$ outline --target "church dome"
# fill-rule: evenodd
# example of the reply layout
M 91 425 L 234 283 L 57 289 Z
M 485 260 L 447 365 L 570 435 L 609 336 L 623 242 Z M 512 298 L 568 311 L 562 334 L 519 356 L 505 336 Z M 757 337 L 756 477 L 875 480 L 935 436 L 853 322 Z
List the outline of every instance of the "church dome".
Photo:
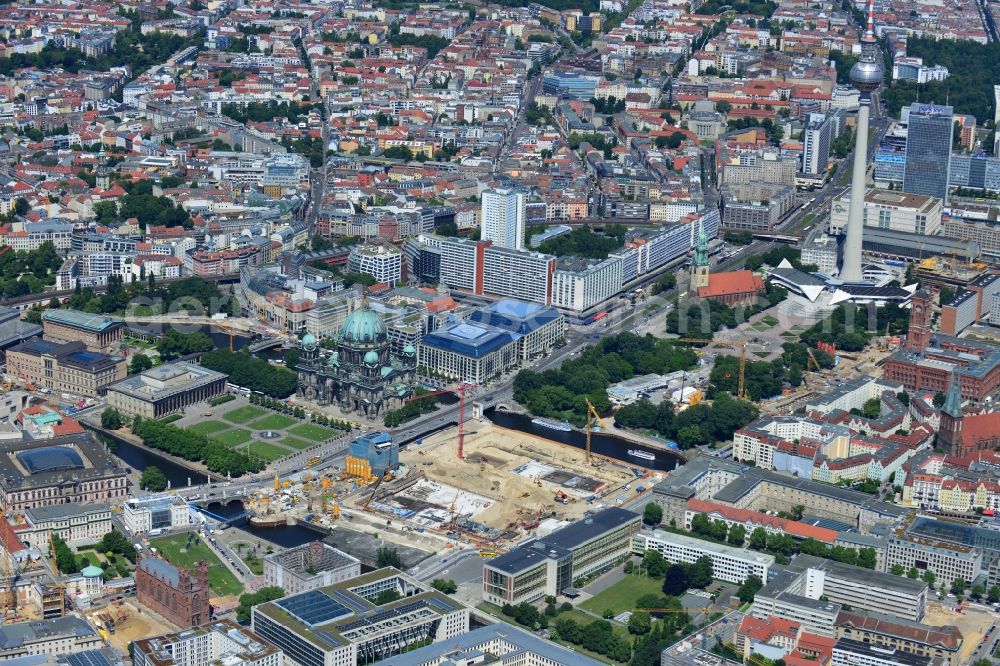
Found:
M 307 349 L 313 349 L 317 344 L 317 338 L 308 332 L 302 339 L 302 346 Z
M 380 370 L 380 374 L 382 378 L 389 376 L 392 372 L 392 368 L 387 366 L 383 366 Z
M 410 344 L 408 344 L 403 348 L 403 353 L 407 355 L 412 355 L 416 353 L 416 350 L 414 346 Z
M 348 316 L 340 331 L 340 338 L 343 343 L 364 344 L 380 342 L 386 340 L 386 327 L 380 316 L 371 310 L 366 305 L 361 309 L 356 311 Z
M 379 363 L 379 357 L 378 353 L 373 350 L 369 350 L 365 355 L 363 361 L 367 365 L 373 366 Z

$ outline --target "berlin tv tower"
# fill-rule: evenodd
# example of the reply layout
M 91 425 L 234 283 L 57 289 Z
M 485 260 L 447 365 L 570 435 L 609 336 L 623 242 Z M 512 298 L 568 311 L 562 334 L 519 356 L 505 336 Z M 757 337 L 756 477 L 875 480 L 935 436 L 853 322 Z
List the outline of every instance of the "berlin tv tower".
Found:
M 877 42 L 874 32 L 874 1 L 869 0 L 866 30 L 861 40 L 862 54 L 860 60 L 851 68 L 850 77 L 853 86 L 860 92 L 860 104 L 858 112 L 851 189 L 851 195 L 842 268 L 840 278 L 846 281 L 859 281 L 863 280 L 862 267 L 862 255 L 864 204 L 869 125 L 869 114 L 871 103 L 871 93 L 877 90 L 883 82 L 883 71 L 879 56 Z

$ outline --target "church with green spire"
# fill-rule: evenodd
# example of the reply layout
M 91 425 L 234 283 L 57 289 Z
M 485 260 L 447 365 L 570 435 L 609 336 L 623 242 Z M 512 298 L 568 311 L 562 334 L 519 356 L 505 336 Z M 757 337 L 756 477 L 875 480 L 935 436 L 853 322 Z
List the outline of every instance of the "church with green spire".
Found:
M 699 236 L 695 251 L 691 272 L 690 291 L 693 294 L 697 294 L 699 288 L 708 287 L 710 279 L 708 240 L 703 225 L 700 225 Z

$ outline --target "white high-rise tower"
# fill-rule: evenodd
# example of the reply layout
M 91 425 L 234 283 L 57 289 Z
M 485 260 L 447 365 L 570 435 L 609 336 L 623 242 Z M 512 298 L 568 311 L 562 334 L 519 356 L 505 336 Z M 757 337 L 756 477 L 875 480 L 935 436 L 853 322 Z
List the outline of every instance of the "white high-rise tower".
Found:
M 525 229 L 525 195 L 520 192 L 502 189 L 496 189 L 483 192 L 481 207 L 481 239 L 491 241 L 496 246 L 511 249 L 523 249 Z
M 862 38 L 862 56 L 850 72 L 851 82 L 861 95 L 857 121 L 855 148 L 851 185 L 851 197 L 844 251 L 843 263 L 840 275 L 841 279 L 849 281 L 862 281 L 862 253 L 869 123 L 871 94 L 881 86 L 884 77 L 874 30 L 874 0 L 869 0 L 866 32 Z

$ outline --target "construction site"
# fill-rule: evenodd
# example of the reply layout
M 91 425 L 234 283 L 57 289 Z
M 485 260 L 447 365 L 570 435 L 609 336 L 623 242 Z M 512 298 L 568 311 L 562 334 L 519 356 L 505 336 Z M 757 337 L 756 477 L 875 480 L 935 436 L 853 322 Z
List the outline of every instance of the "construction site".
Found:
M 133 599 L 125 598 L 113 602 L 104 607 L 88 611 L 84 614 L 98 630 L 102 637 L 113 646 L 128 655 L 131 641 L 171 632 L 177 629 L 173 625 L 158 617 L 145 607 L 140 608 Z

